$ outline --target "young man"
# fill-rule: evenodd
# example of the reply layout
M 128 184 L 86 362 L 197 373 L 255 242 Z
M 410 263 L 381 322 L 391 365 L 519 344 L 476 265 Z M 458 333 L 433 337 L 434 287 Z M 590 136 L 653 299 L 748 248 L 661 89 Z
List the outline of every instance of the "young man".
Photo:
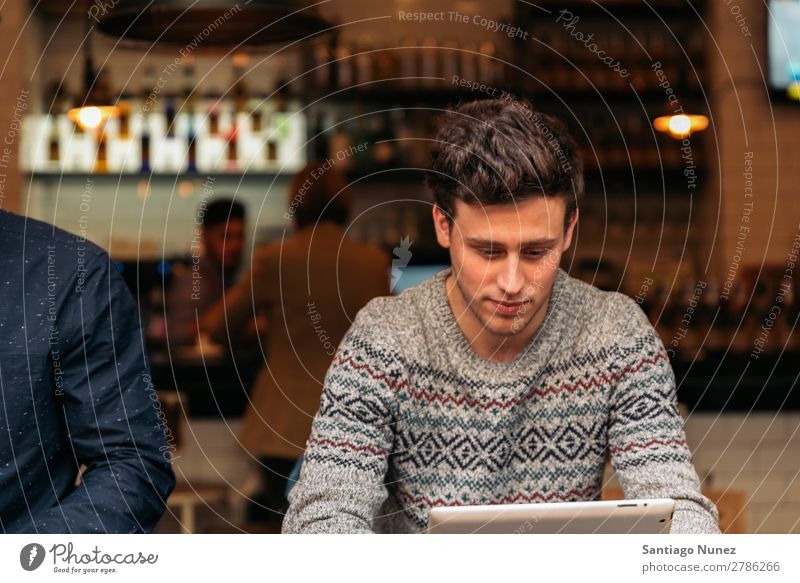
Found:
M 718 533 L 717 509 L 701 493 L 676 406 L 674 376 L 662 344 L 636 302 L 618 293 L 604 292 L 568 276 L 558 265 L 573 238 L 583 186 L 582 167 L 575 145 L 561 123 L 518 102 L 491 100 L 463 105 L 443 117 L 433 146 L 429 183 L 436 199 L 433 214 L 438 241 L 450 251 L 452 267 L 398 297 L 374 299 L 362 310 L 340 346 L 326 377 L 321 405 L 307 447 L 301 479 L 292 492 L 283 532 L 412 532 L 425 530 L 432 506 L 553 502 L 596 499 L 600 492 L 605 460 L 609 453 L 627 498 L 669 497 L 676 500 L 672 532 Z

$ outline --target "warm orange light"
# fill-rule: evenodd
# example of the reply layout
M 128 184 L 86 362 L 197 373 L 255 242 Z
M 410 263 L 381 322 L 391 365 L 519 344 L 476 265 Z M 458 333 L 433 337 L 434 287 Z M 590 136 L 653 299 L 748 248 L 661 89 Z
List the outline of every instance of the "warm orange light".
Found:
M 248 65 L 250 61 L 250 56 L 246 53 L 238 52 L 233 54 L 232 60 L 234 65 L 238 67 L 243 67 Z
M 690 133 L 691 129 L 691 121 L 689 117 L 685 115 L 677 115 L 671 117 L 668 122 L 668 126 L 669 132 L 673 135 L 686 135 Z
M 120 113 L 119 107 L 113 106 L 86 106 L 70 109 L 67 113 L 69 118 L 75 123 L 85 130 L 94 130 L 98 128 L 108 120 L 113 117 L 117 117 Z
M 679 114 L 681 115 L 662 116 L 655 119 L 653 123 L 655 129 L 669 134 L 673 137 L 678 139 L 687 137 L 695 132 L 701 131 L 707 128 L 709 124 L 709 120 L 706 116 L 698 115 L 691 115 Z

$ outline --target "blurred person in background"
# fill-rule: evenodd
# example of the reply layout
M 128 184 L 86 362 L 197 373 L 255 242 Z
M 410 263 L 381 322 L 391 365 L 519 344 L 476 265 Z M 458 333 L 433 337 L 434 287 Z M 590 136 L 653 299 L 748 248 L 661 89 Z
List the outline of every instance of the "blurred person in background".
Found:
M 296 461 L 303 453 L 319 403 L 325 375 L 337 347 L 358 311 L 376 296 L 389 295 L 390 257 L 382 250 L 348 239 L 345 234 L 350 208 L 345 177 L 334 168 L 318 162 L 309 164 L 293 179 L 289 189 L 289 213 L 295 227 L 294 235 L 262 246 L 256 250 L 251 264 L 221 302 L 209 312 L 203 324 L 213 341 L 234 346 L 239 340 L 240 332 L 253 322 L 254 314 L 266 313 L 267 327 L 258 331 L 265 337 L 264 366 L 257 377 L 243 418 L 240 440 L 243 448 L 263 466 L 263 490 L 253 498 L 249 513 L 250 520 L 280 523 L 287 504 L 284 495 L 288 477 Z
M 167 340 L 171 346 L 183 346 L 197 344 L 198 335 L 204 332 L 198 325 L 198 321 L 211 308 L 221 301 L 226 290 L 234 282 L 241 266 L 246 236 L 246 210 L 242 203 L 226 198 L 213 201 L 197 213 L 202 222 L 200 227 L 201 247 L 197 256 L 193 253 L 191 265 L 174 275 L 166 300 Z

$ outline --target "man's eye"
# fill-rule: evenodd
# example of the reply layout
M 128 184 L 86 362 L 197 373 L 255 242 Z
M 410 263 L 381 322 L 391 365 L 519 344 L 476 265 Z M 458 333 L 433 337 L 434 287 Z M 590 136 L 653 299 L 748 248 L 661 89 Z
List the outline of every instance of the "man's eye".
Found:
M 499 255 L 499 251 L 492 249 L 480 249 L 479 252 L 482 255 L 486 257 L 494 257 L 498 255 Z
M 544 254 L 546 252 L 542 250 L 528 250 L 524 252 L 525 255 L 529 257 L 538 257 Z

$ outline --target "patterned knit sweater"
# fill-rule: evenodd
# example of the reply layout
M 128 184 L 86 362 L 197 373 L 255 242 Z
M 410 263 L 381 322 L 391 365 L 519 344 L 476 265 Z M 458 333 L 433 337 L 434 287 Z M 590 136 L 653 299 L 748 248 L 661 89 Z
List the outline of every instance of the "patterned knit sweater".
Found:
M 608 454 L 627 498 L 675 498 L 672 533 L 719 533 L 717 508 L 701 493 L 675 400 L 675 379 L 663 346 L 638 304 L 622 294 L 601 291 L 558 270 L 544 321 L 525 350 L 506 363 L 482 359 L 471 348 L 456 322 L 445 292 L 447 268 L 428 281 L 397 296 L 376 298 L 361 310 L 341 345 L 327 374 L 321 403 L 307 446 L 301 479 L 289 495 L 290 507 L 284 521 L 283 532 L 416 532 L 426 530 L 429 511 L 432 506 L 553 502 L 597 499 Z

